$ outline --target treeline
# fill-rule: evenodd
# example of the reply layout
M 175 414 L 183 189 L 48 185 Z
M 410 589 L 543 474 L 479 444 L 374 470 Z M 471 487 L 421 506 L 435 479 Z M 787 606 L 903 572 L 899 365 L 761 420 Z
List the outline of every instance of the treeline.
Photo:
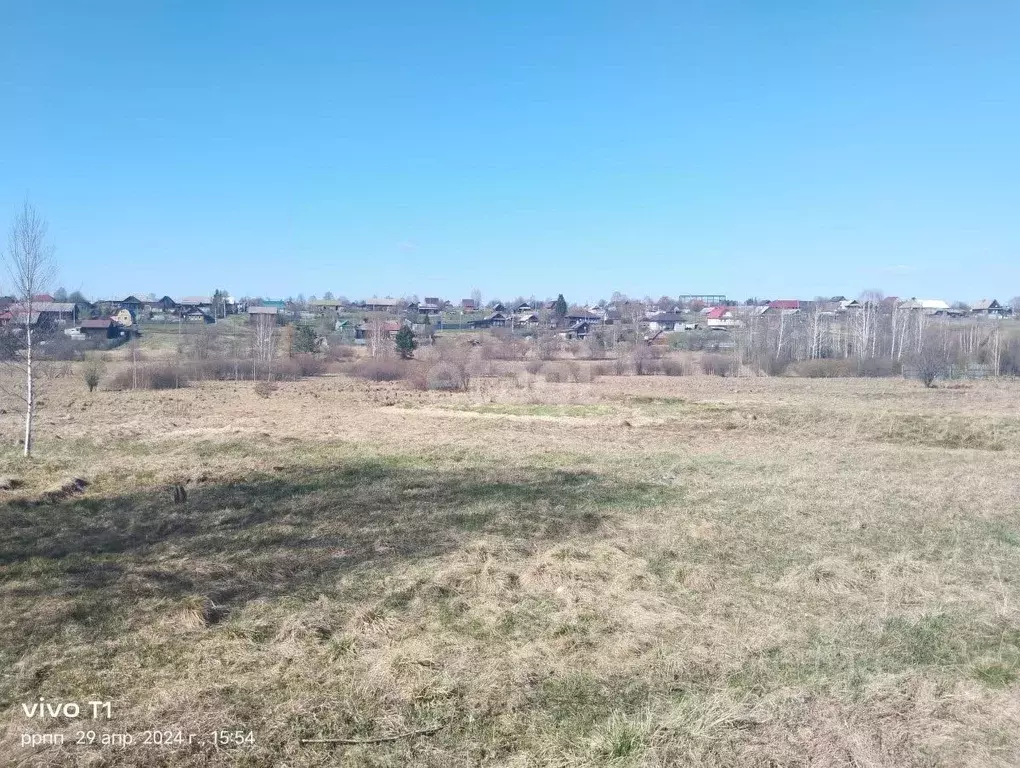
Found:
M 905 369 L 915 370 L 922 365 L 938 365 L 940 377 L 978 370 L 984 375 L 1014 375 L 1020 371 L 1020 334 L 1010 322 L 981 318 L 958 319 L 870 303 L 860 309 L 834 315 L 818 311 L 747 315 L 741 327 L 732 330 L 735 352 L 741 363 L 761 372 L 773 375 L 785 373 L 796 364 L 814 361 L 829 361 L 833 370 L 857 370 L 860 375 L 894 375 Z M 814 370 L 824 370 L 823 364 L 816 364 Z

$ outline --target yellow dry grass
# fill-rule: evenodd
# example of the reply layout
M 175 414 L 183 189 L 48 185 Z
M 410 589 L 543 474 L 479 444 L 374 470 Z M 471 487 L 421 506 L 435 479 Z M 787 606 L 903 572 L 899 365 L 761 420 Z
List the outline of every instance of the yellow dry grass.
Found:
M 77 378 L 45 381 L 35 460 L 24 464 L 11 446 L 0 457 L 0 472 L 26 481 L 4 495 L 0 523 L 1 752 L 12 765 L 202 766 L 207 765 L 619 765 L 1004 766 L 1020 764 L 1020 509 L 1016 481 L 1020 446 L 1019 384 L 993 380 L 931 390 L 902 380 L 602 377 L 589 384 L 549 384 L 516 369 L 511 377 L 475 380 L 468 393 L 420 392 L 336 376 L 282 384 L 268 399 L 256 396 L 250 383 L 207 383 L 167 392 L 88 392 Z M 82 729 L 141 735 L 154 728 L 197 735 L 190 745 L 79 746 L 73 743 Z M 113 701 L 110 722 L 24 717 L 21 705 L 46 701 Z M 88 479 L 86 491 L 56 502 L 36 503 L 43 491 L 69 476 Z M 216 749 L 209 734 L 218 728 L 253 732 L 254 744 Z M 308 738 L 373 739 L 436 727 L 439 732 L 365 744 L 301 743 Z M 22 745 L 25 733 L 63 734 L 64 745 Z M 14 413 L 0 422 L 9 446 L 18 432 Z M 175 505 L 168 486 L 185 485 L 188 502 Z

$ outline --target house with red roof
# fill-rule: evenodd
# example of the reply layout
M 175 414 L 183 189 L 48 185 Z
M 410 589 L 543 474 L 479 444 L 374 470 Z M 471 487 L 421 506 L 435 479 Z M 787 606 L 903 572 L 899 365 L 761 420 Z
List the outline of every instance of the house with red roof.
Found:
M 800 311 L 802 303 L 798 300 L 774 300 L 769 302 L 765 311 L 767 313 L 776 313 L 783 312 L 787 313 Z
M 724 306 L 711 307 L 705 316 L 707 328 L 716 329 L 726 329 L 739 326 L 740 321 L 734 314 L 730 307 Z

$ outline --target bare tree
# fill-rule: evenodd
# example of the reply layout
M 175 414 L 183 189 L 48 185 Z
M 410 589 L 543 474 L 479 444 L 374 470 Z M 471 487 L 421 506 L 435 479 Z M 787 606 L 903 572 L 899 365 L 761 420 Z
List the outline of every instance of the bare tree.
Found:
M 276 317 L 272 315 L 259 313 L 252 317 L 253 328 L 252 337 L 253 369 L 253 380 L 258 378 L 257 364 L 264 363 L 266 372 L 266 379 L 269 380 L 271 376 L 272 361 L 275 355 L 276 337 Z
M 16 214 L 8 232 L 7 249 L 2 255 L 11 283 L 12 291 L 19 302 L 14 319 L 24 322 L 24 347 L 14 361 L 25 377 L 23 389 L 16 390 L 16 396 L 25 406 L 24 456 L 30 456 L 33 436 L 33 420 L 36 403 L 35 380 L 37 373 L 33 366 L 33 349 L 38 339 L 33 339 L 33 322 L 36 318 L 33 306 L 35 296 L 44 292 L 55 276 L 54 247 L 47 242 L 48 224 L 29 202 L 25 201 L 21 210 Z
M 936 379 L 948 377 L 952 367 L 952 354 L 946 343 L 946 338 L 940 333 L 938 328 L 932 328 L 922 336 L 920 348 L 913 358 L 916 377 L 928 388 L 934 387 Z

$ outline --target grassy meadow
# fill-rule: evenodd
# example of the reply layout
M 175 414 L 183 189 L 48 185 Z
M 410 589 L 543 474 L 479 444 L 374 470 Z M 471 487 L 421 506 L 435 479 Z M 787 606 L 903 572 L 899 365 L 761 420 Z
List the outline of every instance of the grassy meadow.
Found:
M 1020 383 L 1008 380 L 943 385 L 933 390 L 901 380 L 697 376 L 602 376 L 587 384 L 475 382 L 468 392 L 428 392 L 334 375 L 279 384 L 269 397 L 257 397 L 250 382 L 203 382 L 171 391 L 87 391 L 77 375 L 43 381 L 35 458 L 26 463 L 17 452 L 17 415 L 3 413 L 0 474 L 23 481 L 0 497 L 0 763 L 15 766 L 825 766 L 1014 766 L 1020 759 Z M 40 698 L 55 702 L 111 701 L 113 719 L 26 718 L 21 707 Z M 133 745 L 76 745 L 75 733 L 134 733 Z M 190 744 L 140 745 L 141 733 L 154 730 L 197 734 Z M 83 492 L 48 501 L 42 493 L 71 476 L 89 481 Z M 251 731 L 254 743 L 216 746 L 209 735 L 219 729 Z M 63 734 L 64 744 L 24 745 L 25 733 Z M 170 489 L 179 484 L 188 500 L 176 504 Z M 365 743 L 302 743 L 325 737 Z

